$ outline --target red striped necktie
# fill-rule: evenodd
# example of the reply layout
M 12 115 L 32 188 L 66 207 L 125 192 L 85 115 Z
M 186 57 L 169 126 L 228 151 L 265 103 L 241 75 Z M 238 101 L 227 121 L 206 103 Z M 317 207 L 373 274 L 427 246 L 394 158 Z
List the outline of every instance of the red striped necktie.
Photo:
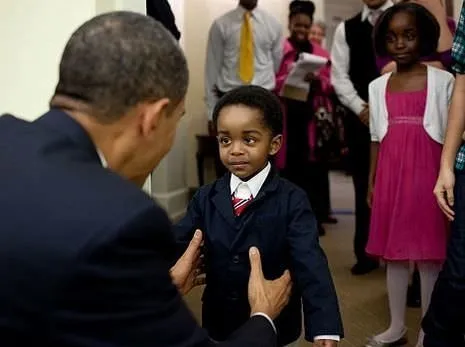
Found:
M 234 212 L 236 216 L 240 216 L 247 206 L 252 202 L 253 198 L 253 197 L 251 194 L 250 197 L 246 199 L 236 198 L 234 194 L 232 197 L 232 201 Z

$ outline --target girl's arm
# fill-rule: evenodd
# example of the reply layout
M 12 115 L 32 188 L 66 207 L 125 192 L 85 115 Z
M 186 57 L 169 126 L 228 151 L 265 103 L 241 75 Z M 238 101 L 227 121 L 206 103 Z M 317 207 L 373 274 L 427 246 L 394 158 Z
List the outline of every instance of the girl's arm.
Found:
M 370 161 L 369 182 L 369 187 L 367 199 L 369 205 L 371 208 L 372 201 L 372 197 L 374 184 L 375 182 L 377 165 L 378 161 L 379 147 L 380 142 L 371 142 L 370 157 Z

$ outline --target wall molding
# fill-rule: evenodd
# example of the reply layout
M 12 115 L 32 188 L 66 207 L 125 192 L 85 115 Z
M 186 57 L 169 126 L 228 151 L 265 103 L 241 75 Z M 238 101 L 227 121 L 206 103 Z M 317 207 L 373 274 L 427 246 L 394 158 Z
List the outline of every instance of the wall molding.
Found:
M 189 199 L 189 190 L 188 187 L 176 190 L 165 193 L 156 193 L 152 194 L 152 196 L 160 206 L 164 208 L 172 220 L 177 220 L 181 218 L 185 213 L 186 209 Z

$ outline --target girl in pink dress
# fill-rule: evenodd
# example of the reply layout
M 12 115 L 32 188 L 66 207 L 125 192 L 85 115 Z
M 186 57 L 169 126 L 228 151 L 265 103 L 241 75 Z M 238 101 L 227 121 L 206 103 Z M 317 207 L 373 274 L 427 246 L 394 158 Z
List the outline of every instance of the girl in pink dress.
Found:
M 370 128 L 372 139 L 369 203 L 373 205 L 367 253 L 387 262 L 387 287 L 391 319 L 390 327 L 384 332 L 371 338 L 366 346 L 399 346 L 406 343 L 405 313 L 410 262 L 416 263 L 420 272 L 422 311 L 426 313 L 434 285 L 446 252 L 447 223 L 435 200 L 433 190 L 439 169 L 442 146 L 447 120 L 448 106 L 454 79 L 450 73 L 433 67 L 428 67 L 420 62 L 420 57 L 436 51 L 439 34 L 439 26 L 436 20 L 424 7 L 410 3 L 402 3 L 392 7 L 382 15 L 375 30 L 375 46 L 378 55 L 391 57 L 397 64 L 396 72 L 385 74 L 371 83 L 369 88 Z M 420 331 L 417 346 L 422 346 L 423 335 Z

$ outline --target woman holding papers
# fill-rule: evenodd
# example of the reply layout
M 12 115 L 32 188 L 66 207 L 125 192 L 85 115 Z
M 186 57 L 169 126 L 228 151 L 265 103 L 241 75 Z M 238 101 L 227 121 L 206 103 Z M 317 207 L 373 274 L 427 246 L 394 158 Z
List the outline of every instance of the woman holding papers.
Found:
M 281 171 L 284 176 L 307 192 L 318 222 L 320 234 L 324 234 L 324 230 L 321 224 L 327 217 L 327 207 L 323 201 L 324 194 L 324 187 L 321 183 L 327 174 L 325 146 L 333 134 L 332 106 L 330 96 L 333 91 L 330 81 L 330 70 L 328 62 L 330 55 L 319 46 L 312 44 L 308 39 L 313 20 L 313 16 L 315 8 L 313 2 L 295 0 L 290 3 L 289 24 L 290 36 L 284 43 L 283 59 L 276 77 L 276 92 L 281 98 L 285 112 L 284 122 L 283 145 L 276 157 L 276 165 Z M 295 78 L 304 66 L 308 66 L 308 71 L 302 75 L 300 84 L 295 82 Z M 322 67 L 315 71 L 315 65 L 319 62 Z M 321 56 L 324 60 L 321 65 Z

